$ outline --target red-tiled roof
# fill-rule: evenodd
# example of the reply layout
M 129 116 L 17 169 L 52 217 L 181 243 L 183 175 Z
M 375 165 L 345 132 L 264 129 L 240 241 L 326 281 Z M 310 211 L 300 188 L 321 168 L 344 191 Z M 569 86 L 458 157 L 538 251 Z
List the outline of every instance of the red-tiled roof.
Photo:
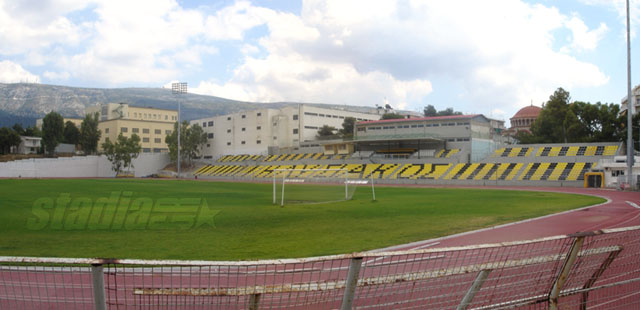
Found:
M 542 109 L 539 107 L 531 105 L 523 108 L 518 111 L 512 118 L 512 119 L 521 118 L 537 118 L 540 113 Z
M 383 123 L 404 122 L 423 121 L 442 120 L 465 119 L 469 119 L 483 115 L 481 114 L 473 114 L 471 115 L 460 115 L 442 116 L 428 117 L 412 118 L 394 119 L 380 120 L 366 121 L 356 122 L 359 124 L 372 124 Z

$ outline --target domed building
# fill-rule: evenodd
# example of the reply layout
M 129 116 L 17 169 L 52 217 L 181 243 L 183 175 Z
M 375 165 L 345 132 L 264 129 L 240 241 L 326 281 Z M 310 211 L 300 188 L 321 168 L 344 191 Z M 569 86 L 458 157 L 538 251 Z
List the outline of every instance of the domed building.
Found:
M 530 132 L 530 128 L 533 123 L 537 118 L 541 112 L 542 108 L 536 106 L 530 105 L 519 110 L 510 120 L 511 126 L 509 130 L 510 134 L 515 135 L 519 131 L 526 131 Z

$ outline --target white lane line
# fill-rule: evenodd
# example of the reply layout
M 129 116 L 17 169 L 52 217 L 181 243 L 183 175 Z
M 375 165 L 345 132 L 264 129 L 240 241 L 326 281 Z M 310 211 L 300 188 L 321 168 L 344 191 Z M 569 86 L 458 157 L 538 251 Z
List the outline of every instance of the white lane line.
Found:
M 637 209 L 640 209 L 640 205 L 639 207 L 636 203 L 630 201 L 626 201 L 626 203 L 627 203 L 633 207 Z

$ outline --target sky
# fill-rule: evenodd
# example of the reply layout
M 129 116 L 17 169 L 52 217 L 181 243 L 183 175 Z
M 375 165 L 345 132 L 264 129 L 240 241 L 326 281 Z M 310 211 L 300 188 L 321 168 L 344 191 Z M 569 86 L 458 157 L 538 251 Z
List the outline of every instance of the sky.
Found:
M 627 92 L 626 15 L 624 0 L 458 0 L 454 1 L 428 0 L 325 0 L 200 1 L 166 0 L 0 0 L 0 83 L 23 82 L 98 88 L 134 87 L 168 87 L 175 81 L 188 82 L 189 92 L 251 102 L 271 102 L 286 101 L 371 106 L 390 104 L 393 108 L 421 112 L 427 104 L 439 110 L 449 108 L 469 114 L 481 113 L 487 116 L 508 121 L 520 108 L 533 104 L 540 107 L 559 86 L 569 91 L 573 100 L 619 104 Z M 640 47 L 636 34 L 640 28 L 640 0 L 630 0 L 632 33 L 632 80 L 637 81 L 640 74 Z

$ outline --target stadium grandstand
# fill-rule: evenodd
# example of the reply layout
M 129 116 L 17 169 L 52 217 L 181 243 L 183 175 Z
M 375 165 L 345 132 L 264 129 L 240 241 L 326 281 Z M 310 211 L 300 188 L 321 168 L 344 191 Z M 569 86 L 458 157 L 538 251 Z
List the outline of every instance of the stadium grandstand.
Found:
M 204 160 L 192 174 L 200 178 L 263 179 L 271 178 L 276 169 L 347 169 L 351 178 L 372 178 L 385 183 L 456 184 L 473 185 L 509 185 L 593 187 L 616 187 L 619 172 L 610 169 L 620 149 L 619 143 L 534 144 L 530 145 L 507 144 L 504 133 L 504 122 L 491 119 L 479 114 L 430 117 L 410 117 L 399 119 L 375 120 L 363 120 L 356 123 L 353 139 L 338 141 L 315 141 L 317 148 L 302 148 L 292 152 L 290 148 L 270 147 L 269 152 L 224 155 Z
M 504 185 L 584 186 L 586 173 L 604 173 L 602 167 L 605 162 L 612 161 L 619 149 L 619 145 L 614 143 L 592 143 L 563 145 L 545 144 L 498 148 L 482 160 L 474 162 L 464 162 L 469 153 L 457 148 L 434 150 L 430 156 L 415 151 L 405 158 L 376 157 L 376 152 L 370 153 L 368 157 L 337 155 L 326 155 L 322 153 L 291 153 L 276 155 L 236 155 L 222 156 L 214 162 L 202 165 L 192 173 L 200 178 L 267 179 L 272 177 L 274 169 L 347 169 L 353 178 L 376 179 L 389 183 Z M 600 187 L 613 182 L 608 180 L 600 183 Z

